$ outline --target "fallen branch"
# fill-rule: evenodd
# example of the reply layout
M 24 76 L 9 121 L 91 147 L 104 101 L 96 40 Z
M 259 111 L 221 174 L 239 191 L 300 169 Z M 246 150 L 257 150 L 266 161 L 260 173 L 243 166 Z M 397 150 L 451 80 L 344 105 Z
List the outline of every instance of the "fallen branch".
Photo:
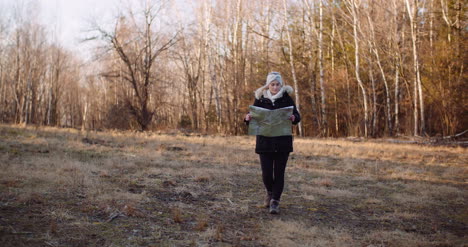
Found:
M 444 136 L 443 139 L 451 139 L 459 137 L 465 134 L 466 133 L 468 133 L 468 129 L 460 133 L 450 136 Z

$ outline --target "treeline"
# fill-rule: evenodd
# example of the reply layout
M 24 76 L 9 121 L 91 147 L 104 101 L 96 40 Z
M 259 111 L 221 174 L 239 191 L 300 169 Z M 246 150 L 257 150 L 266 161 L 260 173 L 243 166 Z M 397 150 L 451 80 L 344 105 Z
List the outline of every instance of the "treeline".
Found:
M 295 89 L 294 99 L 304 119 L 295 131 L 302 136 L 361 136 L 374 137 L 404 135 L 452 135 L 468 129 L 466 92 L 467 80 L 467 3 L 460 0 L 273 0 L 269 1 L 225 0 L 186 1 L 191 10 L 190 17 L 179 3 L 168 1 L 140 1 L 134 6 L 123 8 L 110 26 L 97 21 L 88 27 L 87 42 L 94 45 L 92 62 L 84 62 L 82 57 L 67 50 L 51 38 L 50 31 L 38 24 L 37 18 L 30 14 L 34 9 L 34 4 L 25 4 L 12 15 L 1 15 L 0 22 L 0 121 L 6 123 L 60 126 L 88 129 L 126 129 L 149 130 L 181 128 L 197 131 L 238 135 L 246 132 L 243 120 L 249 105 L 253 103 L 253 91 L 264 84 L 267 73 L 271 71 L 281 71 L 286 82 Z

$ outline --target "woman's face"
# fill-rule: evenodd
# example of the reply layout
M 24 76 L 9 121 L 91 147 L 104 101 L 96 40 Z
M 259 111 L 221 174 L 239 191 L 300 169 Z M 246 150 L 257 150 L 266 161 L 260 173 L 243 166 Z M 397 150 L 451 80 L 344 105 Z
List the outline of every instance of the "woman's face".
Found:
M 269 87 L 269 89 L 272 95 L 276 95 L 280 90 L 282 86 L 281 85 L 277 80 L 275 80 L 271 82 L 268 87 Z

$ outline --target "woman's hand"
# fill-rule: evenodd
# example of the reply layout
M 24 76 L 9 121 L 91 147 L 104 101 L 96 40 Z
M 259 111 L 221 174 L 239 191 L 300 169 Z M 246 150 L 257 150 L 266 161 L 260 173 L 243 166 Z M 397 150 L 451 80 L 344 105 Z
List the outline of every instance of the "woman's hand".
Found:
M 245 120 L 246 121 L 250 121 L 252 118 L 250 113 L 248 113 L 247 115 L 246 113 Z
M 289 118 L 289 121 L 290 119 L 293 123 L 295 119 L 295 115 L 291 115 Z

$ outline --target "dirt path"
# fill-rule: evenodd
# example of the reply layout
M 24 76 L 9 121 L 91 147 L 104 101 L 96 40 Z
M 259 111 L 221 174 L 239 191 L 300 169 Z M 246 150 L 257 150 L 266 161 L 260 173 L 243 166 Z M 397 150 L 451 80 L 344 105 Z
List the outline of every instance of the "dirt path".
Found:
M 147 136 L 143 134 L 99 133 L 84 134 L 70 130 L 44 129 L 39 130 L 0 126 L 0 245 L 5 246 L 463 246 L 468 240 L 466 235 L 468 218 L 467 202 L 467 168 L 463 161 L 467 157 L 465 149 L 440 147 L 428 149 L 419 146 L 354 143 L 336 140 L 299 140 L 288 164 L 285 191 L 282 199 L 280 216 L 270 215 L 260 204 L 264 196 L 257 156 L 252 152 L 253 139 L 249 137 L 194 137 L 163 135 Z

